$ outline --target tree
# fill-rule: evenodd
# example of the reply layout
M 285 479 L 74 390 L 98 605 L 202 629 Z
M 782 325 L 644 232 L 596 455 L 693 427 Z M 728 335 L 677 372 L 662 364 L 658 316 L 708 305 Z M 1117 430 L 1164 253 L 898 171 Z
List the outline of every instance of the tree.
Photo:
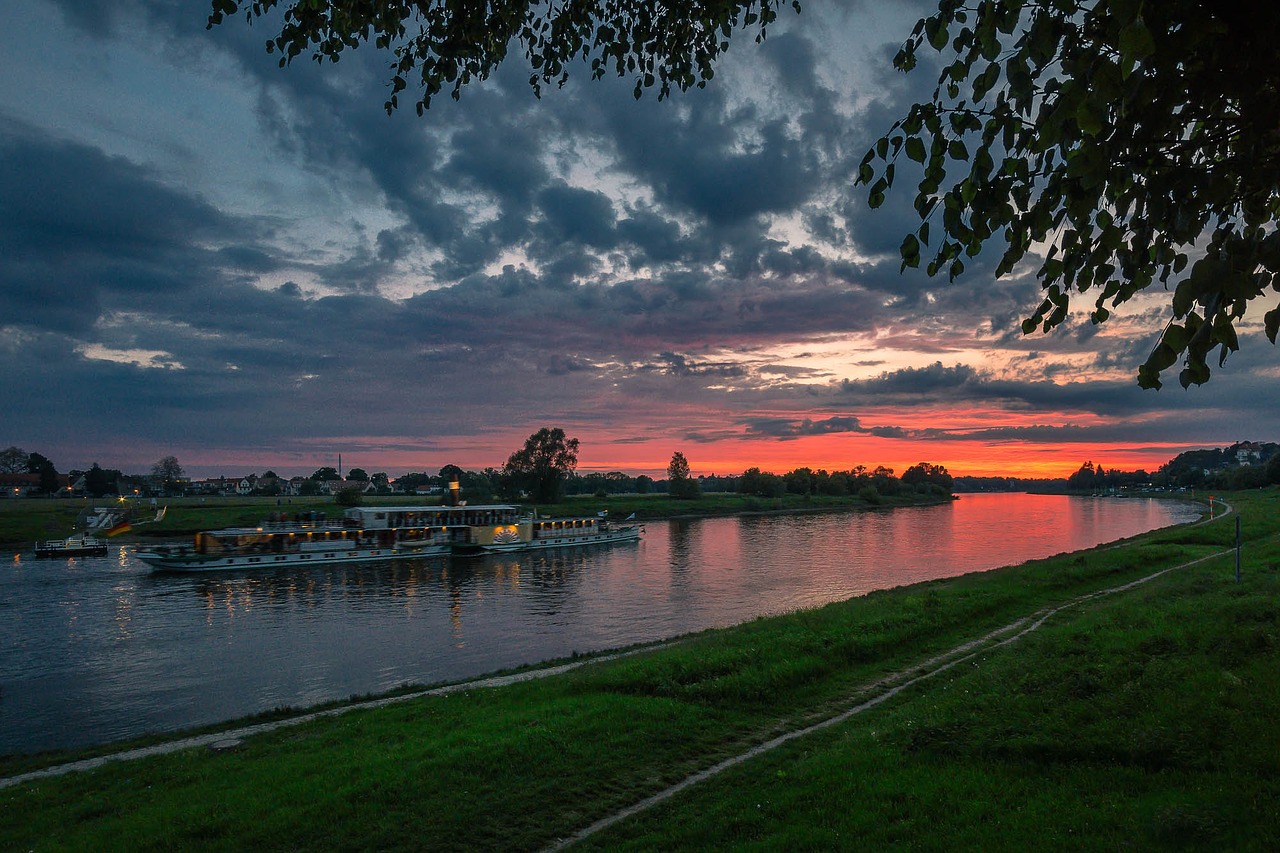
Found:
M 689 464 L 682 452 L 676 451 L 673 455 L 667 469 L 668 481 L 668 494 L 679 499 L 695 499 L 700 497 L 700 488 L 697 480 L 691 477 Z
M 1105 484 L 1105 474 L 1101 466 L 1095 467 L 1091 461 L 1087 461 L 1074 473 L 1068 477 L 1067 486 L 1070 491 L 1085 492 L 1091 492 L 1103 488 Z
M 389 114 L 399 107 L 399 94 L 413 84 L 420 91 L 415 106 L 421 116 L 433 97 L 448 86 L 455 101 L 466 83 L 487 78 L 505 58 L 514 43 L 530 65 L 529 86 L 540 96 L 542 86 L 567 82 L 569 66 L 589 59 L 593 80 L 611 72 L 635 79 L 635 97 L 656 86 L 659 99 L 667 97 L 673 88 L 701 87 L 712 78 L 714 61 L 727 50 L 733 29 L 755 29 L 758 43 L 784 4 L 800 10 L 799 0 L 726 0 L 714 3 L 661 3 L 650 0 L 589 0 L 550 4 L 526 0 L 490 0 L 484 3 L 424 2 L 417 0 L 376 0 L 358 3 L 323 0 L 212 0 L 209 28 L 241 12 L 250 23 L 283 8 L 281 31 L 266 43 L 268 53 L 279 53 L 282 68 L 304 53 L 318 61 L 337 61 L 343 51 L 371 41 L 380 49 L 392 51 L 390 95 L 384 106 Z
M 15 446 L 11 446 L 0 452 L 0 473 L 27 473 L 29 456 L 27 452 Z
M 161 484 L 166 493 L 184 479 L 185 473 L 175 456 L 170 455 L 162 458 L 152 466 L 152 477 Z
M 28 454 L 26 469 L 28 473 L 38 474 L 40 478 L 40 489 L 47 494 L 54 494 L 59 490 L 60 485 L 56 469 L 51 460 L 36 452 Z
M 527 490 L 536 502 L 553 503 L 559 499 L 564 479 L 576 468 L 579 443 L 577 438 L 567 438 L 562 428 L 544 428 L 527 438 L 523 448 L 513 453 L 506 462 L 503 471 L 519 488 Z
M 368 482 L 369 476 L 365 470 L 357 467 L 350 470 L 347 475 L 347 480 L 360 481 Z
M 783 477 L 788 492 L 806 496 L 811 495 L 816 491 L 817 479 L 811 468 L 801 467 L 788 472 Z
M 456 481 L 460 482 L 464 472 L 462 468 L 453 464 L 447 464 L 439 470 L 438 476 L 440 483 L 447 488 L 449 483 Z
M 1206 357 L 1216 348 L 1220 367 L 1239 344 L 1235 325 L 1252 301 L 1280 288 L 1280 69 L 1272 59 L 1280 32 L 1280 4 L 1183 1 L 1144 3 L 1131 0 L 993 0 L 976 4 L 941 0 L 936 14 L 919 22 L 893 63 L 904 72 L 914 68 L 925 42 L 944 57 L 932 101 L 916 105 L 865 155 L 857 181 L 869 186 L 869 204 L 878 208 L 893 183 L 899 154 L 923 167 L 914 204 L 922 224 L 901 245 L 902 268 L 918 266 L 927 250 L 929 275 L 945 271 L 953 280 L 988 242 L 1004 245 L 996 276 L 1010 273 L 1032 249 L 1045 251 L 1037 272 L 1045 297 L 1022 325 L 1024 333 L 1055 328 L 1067 318 L 1072 295 L 1092 291 L 1094 325 L 1154 283 L 1173 290 L 1166 327 L 1138 372 L 1139 386 L 1159 389 L 1161 372 L 1183 359 L 1181 385 L 1202 384 L 1211 376 Z M 1274 345 L 1280 323 L 1280 306 L 1265 314 L 1265 332 Z M 1207 246 L 1188 272 L 1188 252 Z
M 317 470 L 310 475 L 309 479 L 317 482 L 337 480 L 341 479 L 338 474 L 337 469 L 331 466 L 325 466 Z
M 101 497 L 115 490 L 115 479 L 111 477 L 110 473 L 101 468 L 95 461 L 85 475 L 85 489 L 92 497 Z
M 783 477 L 770 473 L 763 472 L 757 466 L 744 471 L 738 481 L 738 491 L 743 494 L 754 495 L 762 497 L 783 497 L 786 493 L 786 483 Z
M 915 486 L 921 485 L 936 486 L 950 494 L 954 482 L 953 478 L 944 466 L 921 462 L 908 468 L 900 478 L 903 484 Z
M 340 506 L 347 507 L 360 506 L 363 502 L 363 494 L 360 488 L 351 486 L 339 490 L 335 495 L 335 502 Z

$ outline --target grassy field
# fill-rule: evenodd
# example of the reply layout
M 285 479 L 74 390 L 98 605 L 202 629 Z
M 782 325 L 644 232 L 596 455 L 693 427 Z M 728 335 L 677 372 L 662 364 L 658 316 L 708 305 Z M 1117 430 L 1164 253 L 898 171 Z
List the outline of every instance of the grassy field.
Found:
M 881 498 L 879 503 L 873 505 L 858 497 L 801 496 L 795 495 L 767 499 L 728 493 L 711 493 L 697 500 L 677 500 L 664 495 L 573 496 L 557 504 L 537 507 L 542 516 L 593 515 L 607 509 L 612 519 L 623 519 L 634 512 L 640 520 L 689 515 L 732 515 L 750 512 L 787 512 L 899 506 L 935 502 L 939 499 L 914 495 Z M 158 502 L 168 508 L 164 519 L 157 523 L 136 524 L 127 539 L 187 536 L 201 530 L 255 524 L 274 511 L 297 513 L 315 511 L 339 518 L 343 510 L 331 497 L 214 497 L 161 498 Z M 78 515 L 89 508 L 119 504 L 133 507 L 134 519 L 145 520 L 155 516 L 149 500 L 122 502 L 115 498 L 79 499 L 0 499 L 0 547 L 23 547 L 39 540 L 62 538 L 72 533 Z M 418 505 L 438 502 L 438 498 L 395 496 L 369 496 L 365 504 L 390 505 Z
M 1207 525 L 1156 532 L 1125 543 L 979 574 L 890 590 L 826 607 L 695 635 L 674 645 L 535 682 L 414 700 L 375 711 L 359 711 L 254 737 L 233 751 L 192 750 L 0 790 L 0 849 L 31 850 L 315 850 L 538 849 L 763 741 L 844 710 L 869 695 L 866 685 L 1040 609 L 1220 551 L 1235 537 L 1230 518 Z M 1140 587 L 1063 610 L 1017 644 L 994 648 L 840 725 L 795 740 L 584 841 L 581 846 L 643 850 L 735 847 L 745 849 L 1090 847 L 1276 849 L 1280 836 L 1280 491 L 1229 496 L 1244 517 L 1244 582 L 1237 585 L 1228 555 L 1172 572 Z

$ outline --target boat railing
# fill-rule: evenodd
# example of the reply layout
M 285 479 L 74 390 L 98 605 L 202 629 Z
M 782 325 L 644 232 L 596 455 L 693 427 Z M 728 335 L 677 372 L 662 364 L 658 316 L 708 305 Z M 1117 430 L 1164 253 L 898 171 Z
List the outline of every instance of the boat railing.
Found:
M 341 519 L 328 519 L 326 520 L 300 520 L 264 521 L 258 526 L 265 531 L 316 530 L 343 530 L 349 526 Z

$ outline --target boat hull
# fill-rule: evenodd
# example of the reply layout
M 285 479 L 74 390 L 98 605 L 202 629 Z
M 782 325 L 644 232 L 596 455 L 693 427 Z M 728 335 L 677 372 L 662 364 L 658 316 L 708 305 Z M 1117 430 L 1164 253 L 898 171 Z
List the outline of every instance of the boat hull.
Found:
M 466 550 L 446 544 L 412 547 L 361 549 L 339 549 L 306 553 L 214 556 L 164 551 L 139 551 L 135 556 L 156 571 L 173 572 L 201 572 L 262 570 L 301 566 L 375 562 L 436 557 L 508 553 L 609 544 L 639 540 L 639 529 L 625 529 L 587 536 L 555 537 L 530 541 L 472 547 Z
M 378 548 L 341 550 L 330 552 L 220 556 L 179 554 L 156 551 L 139 551 L 135 556 L 156 571 L 175 572 L 197 572 L 262 570 L 301 566 L 372 562 L 412 559 L 444 555 L 448 553 L 448 549 L 411 549 Z
M 157 571 L 179 572 L 249 571 L 302 566 L 374 562 L 454 556 L 476 556 L 601 545 L 639 540 L 642 528 L 629 522 L 618 526 L 593 516 L 546 519 L 517 516 L 519 507 L 513 505 L 360 507 L 346 509 L 343 519 L 330 521 L 322 515 L 270 517 L 257 526 L 197 532 L 192 546 L 160 546 L 138 550 L 137 557 Z
M 538 538 L 533 540 L 508 543 L 497 543 L 481 547 L 482 553 L 508 553 L 561 548 L 568 548 L 592 545 L 608 544 L 640 540 L 640 528 L 624 528 L 620 529 L 585 535 Z
M 87 541 L 71 539 L 71 540 L 47 542 L 39 544 L 34 548 L 36 558 L 58 558 L 92 556 L 104 556 L 109 552 L 107 543 L 90 539 Z

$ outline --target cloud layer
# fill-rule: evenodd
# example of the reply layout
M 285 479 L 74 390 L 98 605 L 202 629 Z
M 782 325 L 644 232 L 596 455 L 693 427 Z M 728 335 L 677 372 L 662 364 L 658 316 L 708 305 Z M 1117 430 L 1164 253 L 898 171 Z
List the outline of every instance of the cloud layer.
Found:
M 1272 354 L 1252 341 L 1205 390 L 1140 393 L 1131 377 L 1163 320 L 1134 311 L 1099 332 L 1084 321 L 1050 337 L 1023 338 L 1015 329 L 1038 292 L 1026 276 L 997 281 L 981 255 L 954 285 L 898 270 L 896 249 L 914 214 L 905 191 L 872 215 L 851 180 L 863 152 L 911 100 L 933 86 L 929 72 L 895 75 L 886 60 L 920 9 L 810 11 L 777 27 L 763 45 L 737 44 L 709 87 L 660 102 L 632 99 L 629 81 L 575 79 L 535 100 L 517 63 L 425 115 L 384 116 L 386 57 L 362 48 L 332 67 L 301 61 L 283 73 L 262 50 L 262 30 L 231 23 L 208 33 L 190 5 L 155 1 L 130 4 L 36 3 L 2 12 L 8 77 L 23 84 L 0 98 L 0 326 L 0 366 L 11 394 L 0 442 L 42 451 L 65 469 L 93 462 L 138 468 L 172 451 L 201 471 L 236 465 L 307 471 L 341 451 L 372 470 L 499 464 L 521 438 L 544 424 L 560 424 L 583 439 L 583 465 L 658 470 L 686 441 L 721 471 L 807 453 L 812 466 L 935 460 L 977 474 L 1002 464 L 1005 446 L 1098 445 L 1129 461 L 1175 448 L 1265 436 L 1241 428 L 1266 414 L 1258 396 L 1275 383 Z M 23 43 L 49 25 L 68 48 L 42 66 Z M 53 94 L 66 91 L 119 110 L 81 110 Z M 96 57 L 111 57 L 100 75 L 85 77 Z

